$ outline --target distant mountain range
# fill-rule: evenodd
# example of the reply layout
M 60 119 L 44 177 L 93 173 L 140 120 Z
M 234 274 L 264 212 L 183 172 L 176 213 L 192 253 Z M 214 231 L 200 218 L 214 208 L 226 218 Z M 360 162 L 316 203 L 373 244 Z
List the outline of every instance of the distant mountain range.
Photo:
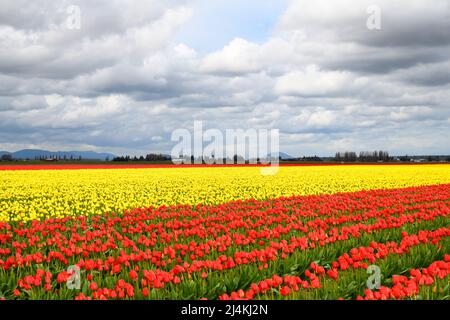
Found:
M 277 152 L 279 153 L 270 153 L 268 156 L 271 158 L 281 158 L 281 160 L 287 160 L 294 159 L 294 157 L 286 153 L 282 152 Z
M 0 151 L 0 157 L 4 155 L 11 155 L 12 158 L 18 160 L 33 160 L 41 158 L 57 158 L 64 159 L 65 156 L 67 160 L 74 159 L 79 159 L 80 155 L 83 160 L 105 160 L 107 159 L 112 160 L 116 155 L 109 153 L 101 153 L 90 151 L 57 151 L 55 152 L 46 150 L 34 149 L 25 149 L 14 152 Z

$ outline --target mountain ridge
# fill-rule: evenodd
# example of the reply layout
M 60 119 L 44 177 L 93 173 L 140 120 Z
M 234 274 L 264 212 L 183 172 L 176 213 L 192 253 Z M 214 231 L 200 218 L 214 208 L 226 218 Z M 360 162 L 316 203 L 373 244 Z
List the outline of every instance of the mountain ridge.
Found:
M 4 151 L 0 151 L 0 156 L 7 155 L 11 155 L 12 158 L 18 160 L 33 160 L 41 158 L 55 158 L 55 157 L 63 159 L 65 155 L 66 159 L 69 159 L 72 157 L 74 159 L 79 159 L 80 157 L 85 160 L 105 160 L 107 159 L 112 160 L 115 156 L 114 154 L 105 152 L 85 151 L 52 151 L 40 149 L 23 149 L 15 152 Z

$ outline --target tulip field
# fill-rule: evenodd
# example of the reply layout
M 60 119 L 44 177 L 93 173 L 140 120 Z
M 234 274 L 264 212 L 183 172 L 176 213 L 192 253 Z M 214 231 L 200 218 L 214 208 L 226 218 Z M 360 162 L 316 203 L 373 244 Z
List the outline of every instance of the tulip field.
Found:
M 21 299 L 74 299 L 78 300 L 151 299 L 218 299 L 223 300 L 252 299 L 450 299 L 450 164 L 426 165 L 371 165 L 281 166 L 275 175 L 262 175 L 258 166 L 223 167 L 109 168 L 88 169 L 54 168 L 35 170 L 8 170 L 0 168 L 0 300 Z

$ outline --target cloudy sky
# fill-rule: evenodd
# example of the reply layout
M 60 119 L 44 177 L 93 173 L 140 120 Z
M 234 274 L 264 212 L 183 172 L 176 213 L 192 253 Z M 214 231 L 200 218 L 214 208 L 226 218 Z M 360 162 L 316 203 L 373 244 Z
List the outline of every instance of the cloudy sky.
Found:
M 327 0 L 213 0 L 102 0 L 98 1 L 0 0 L 0 150 L 15 151 L 24 148 L 43 148 L 53 150 L 89 150 L 139 154 L 155 151 L 169 152 L 175 143 L 170 141 L 171 132 L 178 128 L 192 128 L 194 120 L 202 120 L 205 127 L 223 130 L 230 128 L 278 128 L 280 132 L 280 150 L 295 155 L 330 155 L 338 151 L 384 149 L 394 154 L 450 154 L 450 0 Z

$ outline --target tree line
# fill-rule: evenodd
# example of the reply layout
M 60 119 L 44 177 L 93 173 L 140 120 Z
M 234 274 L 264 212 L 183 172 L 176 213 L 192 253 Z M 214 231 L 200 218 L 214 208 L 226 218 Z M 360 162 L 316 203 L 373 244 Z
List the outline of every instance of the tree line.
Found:
M 382 162 L 392 161 L 393 159 L 387 151 L 378 151 L 361 151 L 358 156 L 357 153 L 352 151 L 341 152 L 337 152 L 335 156 L 335 160 L 341 162 L 375 162 L 384 161 Z
M 57 161 L 66 160 L 71 160 L 69 161 L 77 160 L 81 161 L 82 160 L 82 156 L 81 155 L 77 157 L 72 155 L 68 156 L 66 155 L 60 156 L 62 155 L 46 156 L 35 156 L 34 160 L 41 160 L 39 161 L 50 160 L 59 160 Z
M 147 154 L 145 157 L 141 155 L 142 156 L 136 157 L 138 156 L 128 156 L 130 155 L 114 157 L 111 161 L 118 162 L 128 162 L 149 161 L 167 161 L 171 159 L 170 156 L 165 155 L 161 154 L 156 154 L 150 153 L 152 154 Z
M 42 156 L 35 156 L 34 159 L 36 161 L 42 161 L 49 160 L 58 161 L 62 160 L 66 161 L 67 160 L 74 161 L 78 160 L 79 161 L 83 160 L 81 155 L 77 157 L 72 155 L 68 156 L 66 155 L 60 156 L 62 155 L 46 156 L 40 155 Z M 14 157 L 10 154 L 5 154 L 0 157 L 0 161 L 16 161 L 19 159 L 12 158 Z M 28 161 L 32 159 L 26 158 L 24 159 Z
M 193 155 L 187 156 L 180 155 L 178 159 L 172 159 L 175 161 L 186 164 L 191 164 L 198 163 L 207 164 L 212 163 L 221 164 L 232 163 L 236 164 L 243 163 L 250 163 L 250 161 L 239 155 L 234 155 L 233 158 L 215 158 L 214 156 L 208 157 L 199 157 L 195 158 Z M 134 162 L 145 161 L 149 162 L 162 161 L 168 161 L 172 160 L 171 156 L 167 155 L 159 154 L 148 154 L 145 156 L 131 156 L 127 155 L 123 156 L 119 156 L 112 159 L 112 161 L 117 162 Z M 255 158 L 256 163 L 261 163 L 261 161 L 258 157 L 256 160 Z

